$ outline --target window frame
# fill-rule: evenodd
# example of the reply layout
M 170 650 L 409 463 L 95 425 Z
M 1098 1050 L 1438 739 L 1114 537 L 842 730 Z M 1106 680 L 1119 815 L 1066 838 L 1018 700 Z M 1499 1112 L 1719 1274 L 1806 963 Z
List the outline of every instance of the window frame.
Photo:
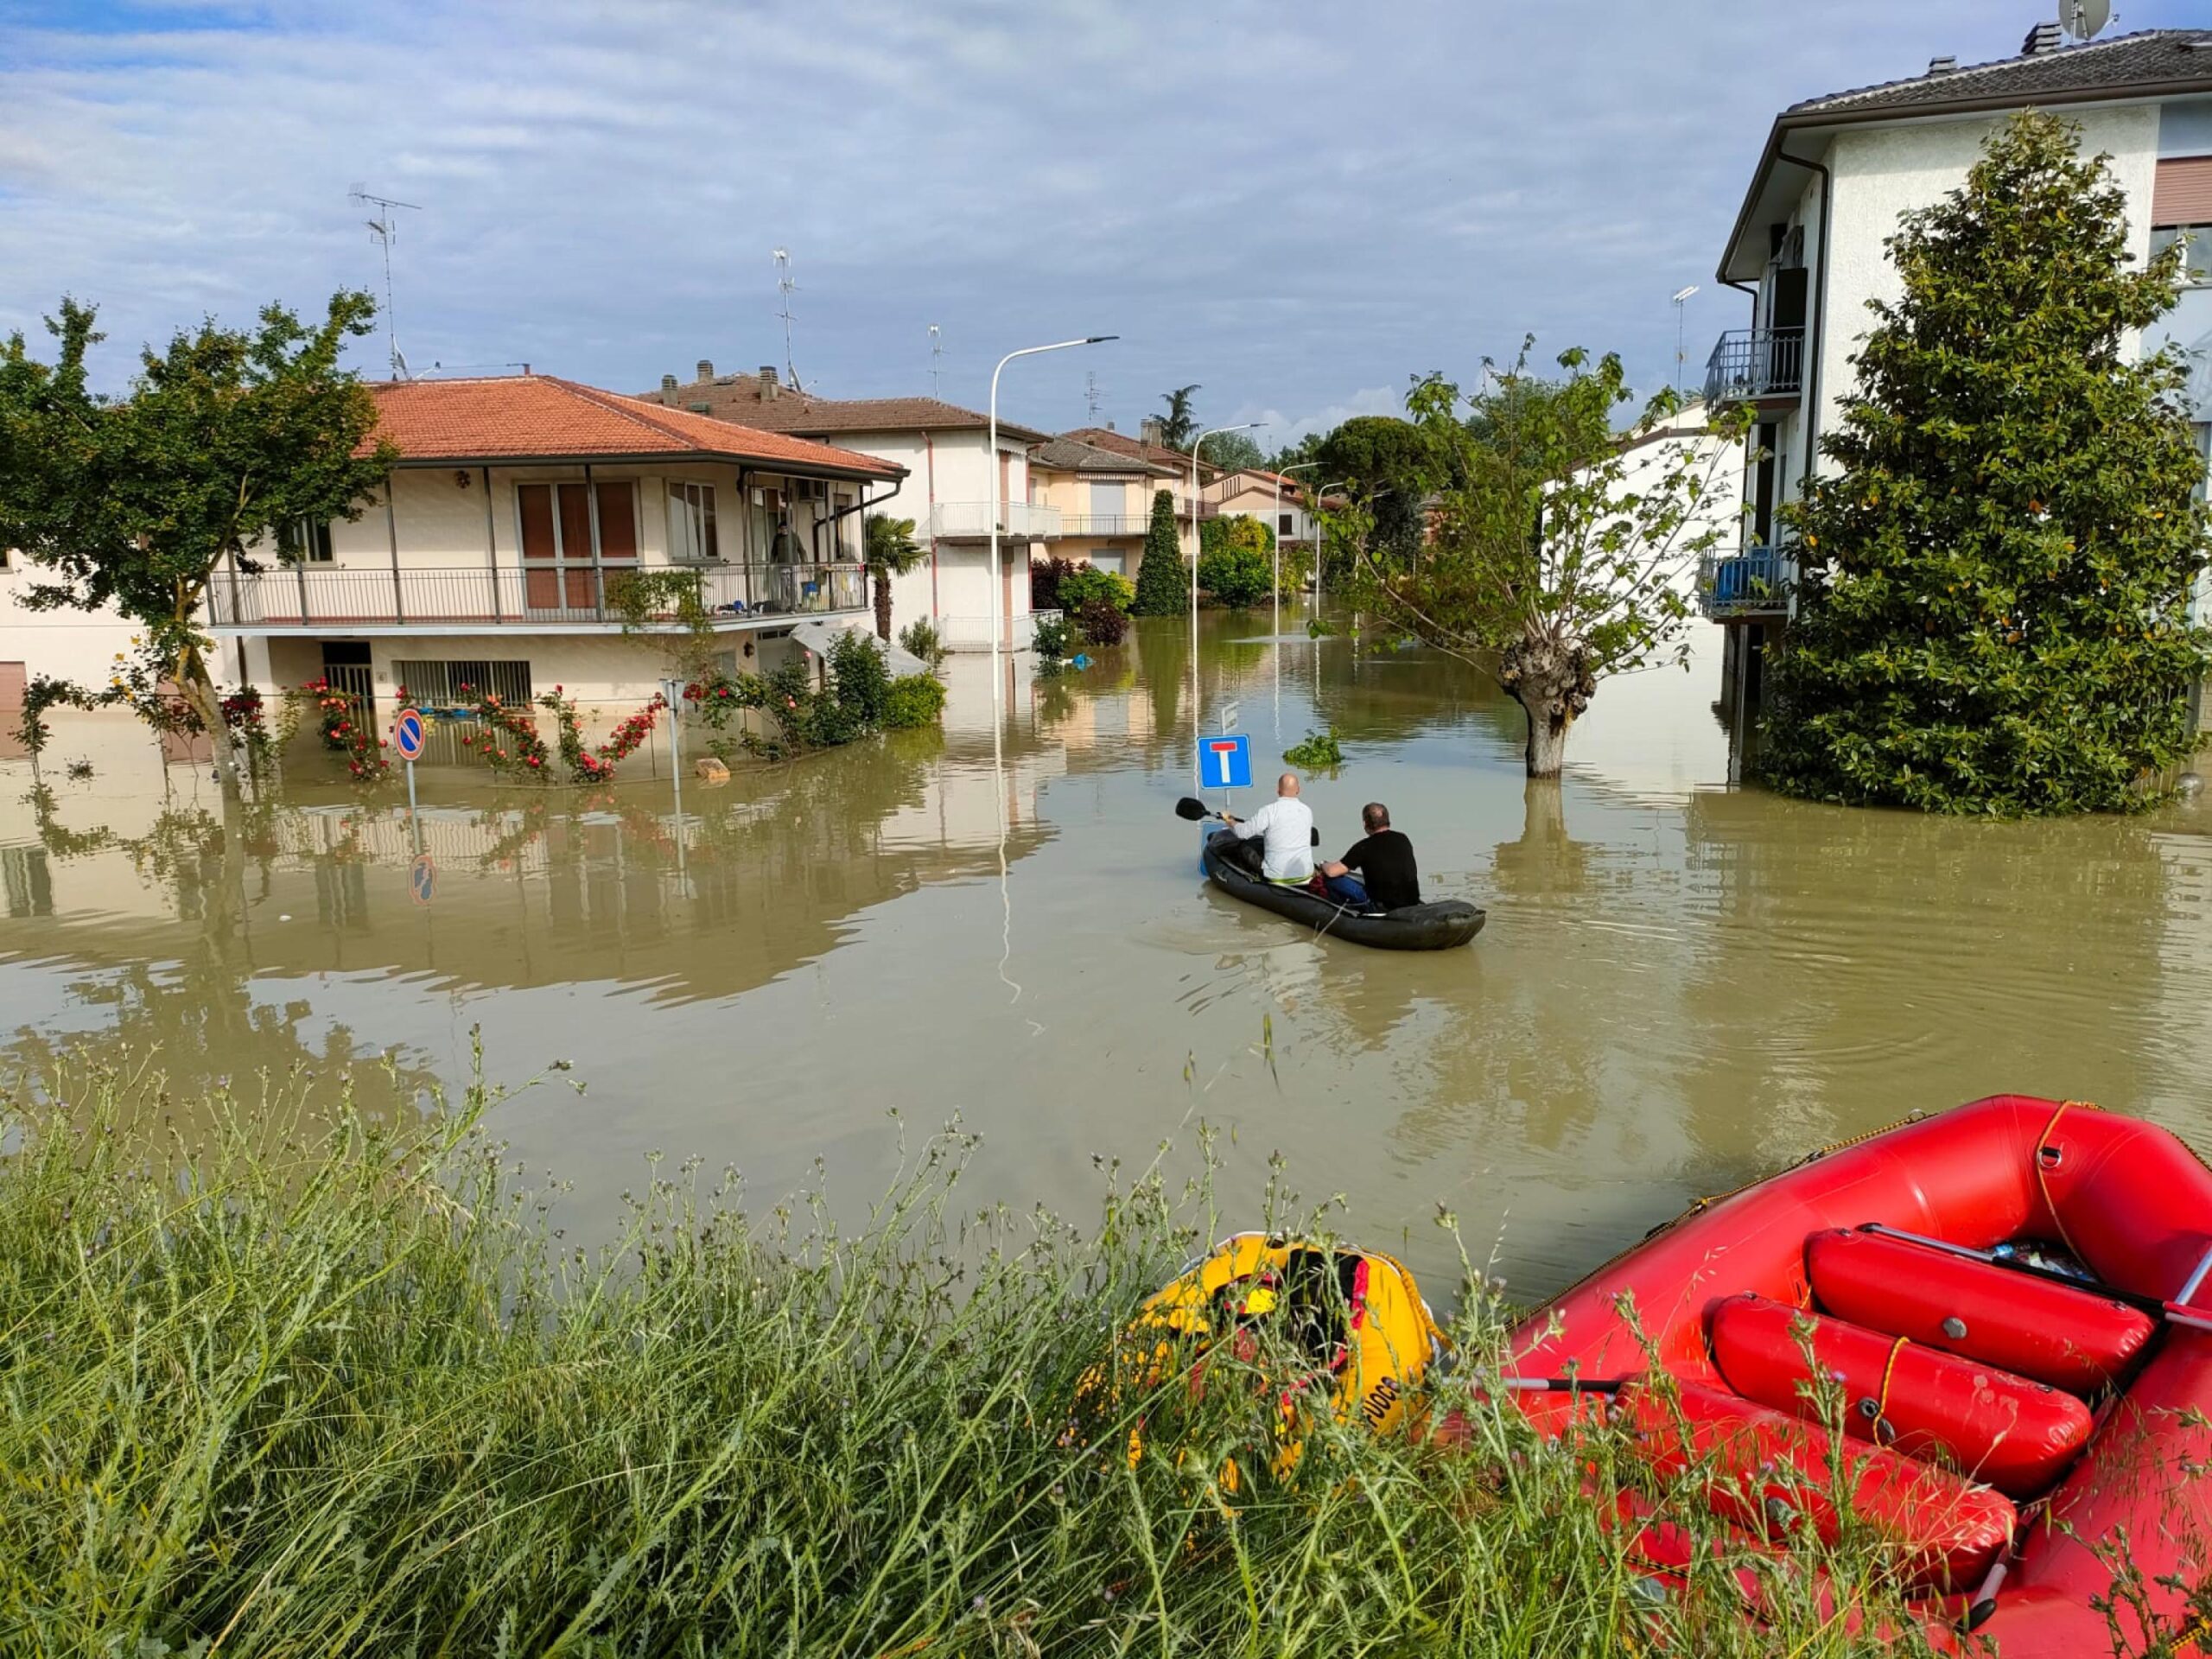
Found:
M 671 563 L 688 565 L 724 563 L 719 543 L 717 486 L 714 482 L 672 479 L 666 480 L 669 533 L 668 557 Z M 683 550 L 679 552 L 677 526 L 683 524 Z

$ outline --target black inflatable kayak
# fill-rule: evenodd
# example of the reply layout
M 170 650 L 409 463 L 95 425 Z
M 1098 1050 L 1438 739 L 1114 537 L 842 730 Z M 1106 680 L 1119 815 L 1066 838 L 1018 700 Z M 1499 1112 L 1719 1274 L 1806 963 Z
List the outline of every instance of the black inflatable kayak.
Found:
M 1484 926 L 1486 912 L 1461 899 L 1425 904 L 1372 915 L 1347 909 L 1306 889 L 1278 886 L 1256 879 L 1219 854 L 1219 849 L 1235 839 L 1224 830 L 1208 838 L 1204 849 L 1204 868 L 1213 884 L 1235 897 L 1336 938 L 1376 948 L 1413 950 L 1440 950 L 1468 944 Z

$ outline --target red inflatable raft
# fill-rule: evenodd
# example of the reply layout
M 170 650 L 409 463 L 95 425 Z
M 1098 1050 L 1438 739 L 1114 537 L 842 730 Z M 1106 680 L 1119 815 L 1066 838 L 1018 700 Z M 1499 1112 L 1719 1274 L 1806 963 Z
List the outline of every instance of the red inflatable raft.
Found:
M 2086 1105 L 2011 1096 L 1982 1100 L 1846 1145 L 1694 1211 L 1568 1290 L 1517 1330 L 1508 1370 L 1530 1415 L 1560 1430 L 1603 1396 L 1662 1475 L 1702 1469 L 1701 1498 L 1761 1548 L 1782 1548 L 1802 1528 L 1831 1537 L 1837 1525 L 1827 1422 L 1841 1415 L 1852 1510 L 1905 1551 L 1932 1630 L 1976 1630 L 2012 1659 L 2111 1652 L 2107 1613 L 2116 1560 L 2132 1562 L 2156 1618 L 2183 1624 L 2186 1586 L 2212 1578 L 2212 1172 L 2167 1131 Z M 1680 1530 L 1658 1524 L 1643 1534 L 1656 1580 L 1672 1583 L 1684 1560 Z M 2143 1641 L 2138 1614 L 2118 1611 L 2125 1640 Z M 1649 1382 L 1654 1357 L 1672 1385 Z

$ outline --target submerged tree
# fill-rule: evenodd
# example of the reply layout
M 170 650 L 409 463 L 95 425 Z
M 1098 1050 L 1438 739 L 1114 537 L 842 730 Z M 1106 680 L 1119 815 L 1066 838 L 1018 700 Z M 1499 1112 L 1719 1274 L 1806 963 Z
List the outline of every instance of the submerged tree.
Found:
M 1486 363 L 1483 389 L 1464 401 L 1457 386 L 1433 375 L 1409 394 L 1408 405 L 1427 440 L 1440 488 L 1427 518 L 1427 536 L 1403 562 L 1384 556 L 1370 536 L 1353 574 L 1352 599 L 1432 645 L 1488 671 L 1526 711 L 1528 775 L 1556 777 L 1569 732 L 1604 677 L 1666 661 L 1687 664 L 1689 569 L 1732 526 L 1711 509 L 1740 428 L 1624 442 L 1613 426 L 1614 412 L 1631 399 L 1618 359 L 1570 350 L 1558 359 L 1565 376 L 1549 379 L 1529 372 L 1527 343 L 1510 369 Z M 1672 424 L 1682 404 L 1670 390 L 1648 403 L 1636 431 L 1657 435 Z
M 865 521 L 866 563 L 873 579 L 873 600 L 878 638 L 887 642 L 892 638 L 893 579 L 916 567 L 927 550 L 915 539 L 916 522 L 910 518 L 894 518 L 884 514 L 869 514 Z
M 53 365 L 34 361 L 20 333 L 0 347 L 0 545 L 15 545 L 54 579 L 31 586 L 26 600 L 34 609 L 115 607 L 138 626 L 138 658 L 119 679 L 170 683 L 207 740 L 226 798 L 240 794 L 237 748 L 209 668 L 200 614 L 213 578 L 226 559 L 251 573 L 257 551 L 283 545 L 302 524 L 356 517 L 384 483 L 396 449 L 370 444 L 378 415 L 369 391 L 338 362 L 346 339 L 368 334 L 376 308 L 365 293 L 340 292 L 312 328 L 281 306 L 265 307 L 251 333 L 219 328 L 212 320 L 175 335 L 164 353 L 145 352 L 127 397 L 110 401 L 87 385 L 86 353 L 99 340 L 93 309 L 67 299 L 48 326 L 60 345 Z
M 1179 615 L 1186 613 L 1189 602 L 1187 580 L 1172 493 L 1164 488 L 1155 492 L 1147 534 L 1136 583 L 1136 595 L 1130 612 L 1136 615 Z
M 2082 160 L 2071 124 L 2029 112 L 1993 138 L 1961 190 L 1906 219 L 1888 245 L 1904 289 L 1897 302 L 1871 303 L 1878 322 L 1858 356 L 1859 385 L 1821 448 L 1842 472 L 1816 479 L 1787 519 L 1800 540 L 1801 610 L 1771 667 L 1761 769 L 1778 788 L 1809 798 L 2004 815 L 2124 809 L 2149 798 L 2141 784 L 2189 755 L 2188 689 L 2206 669 L 2208 635 L 2188 617 L 2190 590 L 2205 563 L 2205 516 L 2191 495 L 2204 474 L 2179 397 L 2186 365 L 2176 351 L 2129 361 L 2132 337 L 2175 303 L 2182 251 L 2170 248 L 2141 270 L 2130 270 L 2126 197 L 2100 157 Z

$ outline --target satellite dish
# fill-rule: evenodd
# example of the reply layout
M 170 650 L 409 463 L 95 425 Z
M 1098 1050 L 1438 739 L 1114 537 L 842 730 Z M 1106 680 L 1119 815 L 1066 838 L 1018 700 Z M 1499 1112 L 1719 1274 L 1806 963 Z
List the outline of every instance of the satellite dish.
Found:
M 2093 38 L 2110 22 L 2111 10 L 2110 0 L 2064 0 L 2062 9 L 2067 31 L 2077 40 L 2085 41 Z

